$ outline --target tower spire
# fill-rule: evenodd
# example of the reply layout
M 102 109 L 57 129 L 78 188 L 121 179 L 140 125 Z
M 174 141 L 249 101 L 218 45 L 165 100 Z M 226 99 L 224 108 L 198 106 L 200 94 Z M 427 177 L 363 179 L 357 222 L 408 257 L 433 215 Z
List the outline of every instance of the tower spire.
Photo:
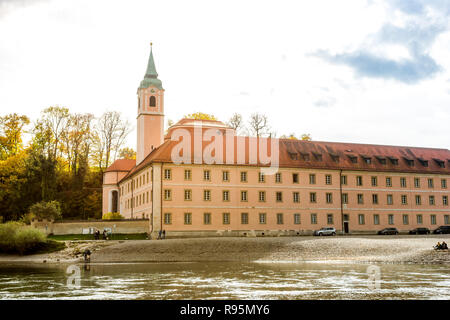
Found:
M 158 88 L 158 89 L 162 89 L 162 83 L 158 78 L 158 74 L 156 71 L 152 49 L 152 41 L 150 44 L 150 54 L 146 71 L 144 78 L 145 79 L 141 81 L 139 88 L 147 88 L 150 86 L 154 86 Z

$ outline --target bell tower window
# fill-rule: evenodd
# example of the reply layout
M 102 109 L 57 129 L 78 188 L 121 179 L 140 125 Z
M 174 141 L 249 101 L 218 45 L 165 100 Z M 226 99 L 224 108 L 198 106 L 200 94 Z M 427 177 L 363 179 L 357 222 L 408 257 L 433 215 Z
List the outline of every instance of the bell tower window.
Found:
M 155 96 L 151 96 L 149 102 L 150 107 L 155 107 L 156 105 L 156 100 Z

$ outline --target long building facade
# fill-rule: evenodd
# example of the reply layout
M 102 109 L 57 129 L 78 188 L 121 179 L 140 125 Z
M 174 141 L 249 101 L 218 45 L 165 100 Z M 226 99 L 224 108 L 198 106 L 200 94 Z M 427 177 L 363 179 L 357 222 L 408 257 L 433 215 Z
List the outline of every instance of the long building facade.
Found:
M 189 236 L 212 235 L 302 235 L 327 226 L 336 228 L 341 233 L 372 233 L 387 227 L 394 227 L 403 232 L 419 227 L 436 228 L 442 225 L 450 225 L 449 187 L 450 179 L 450 150 L 443 149 L 309 141 L 286 139 L 260 139 L 236 136 L 235 131 L 219 121 L 183 119 L 164 132 L 164 90 L 156 72 L 153 56 L 151 51 L 146 74 L 138 89 L 137 140 L 137 160 L 118 159 L 105 171 L 103 185 L 103 213 L 120 212 L 126 219 L 149 219 L 149 230 L 154 234 L 165 229 L 170 235 Z M 266 161 L 265 153 L 270 154 L 272 162 Z

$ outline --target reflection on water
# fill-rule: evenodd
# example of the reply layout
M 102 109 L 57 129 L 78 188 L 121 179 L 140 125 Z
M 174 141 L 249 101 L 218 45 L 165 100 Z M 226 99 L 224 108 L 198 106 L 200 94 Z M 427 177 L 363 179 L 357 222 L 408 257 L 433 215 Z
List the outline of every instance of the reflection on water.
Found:
M 380 289 L 370 290 L 368 284 L 367 264 L 341 264 L 311 263 L 293 264 L 215 263 L 152 263 L 130 264 L 92 264 L 86 268 L 80 263 L 81 279 L 79 288 L 69 288 L 66 283 L 69 276 L 66 272 L 68 265 L 34 265 L 0 264 L 0 299 L 6 299 L 450 299 L 450 267 L 443 265 L 409 265 L 389 264 L 377 265 L 381 268 Z

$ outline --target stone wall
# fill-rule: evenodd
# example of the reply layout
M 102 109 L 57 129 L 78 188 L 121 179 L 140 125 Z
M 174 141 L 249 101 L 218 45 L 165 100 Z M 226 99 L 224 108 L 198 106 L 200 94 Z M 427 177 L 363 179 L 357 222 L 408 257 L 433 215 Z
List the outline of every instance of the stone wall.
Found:
M 97 229 L 101 232 L 106 228 L 111 228 L 113 233 L 127 234 L 138 233 L 149 233 L 149 219 L 143 219 L 141 220 L 132 220 L 110 221 L 105 220 L 91 221 L 74 221 L 54 222 L 43 220 L 45 221 L 33 221 L 32 226 L 41 230 L 48 234 L 60 235 L 77 234 L 82 234 L 84 228 L 85 232 L 89 229 Z

